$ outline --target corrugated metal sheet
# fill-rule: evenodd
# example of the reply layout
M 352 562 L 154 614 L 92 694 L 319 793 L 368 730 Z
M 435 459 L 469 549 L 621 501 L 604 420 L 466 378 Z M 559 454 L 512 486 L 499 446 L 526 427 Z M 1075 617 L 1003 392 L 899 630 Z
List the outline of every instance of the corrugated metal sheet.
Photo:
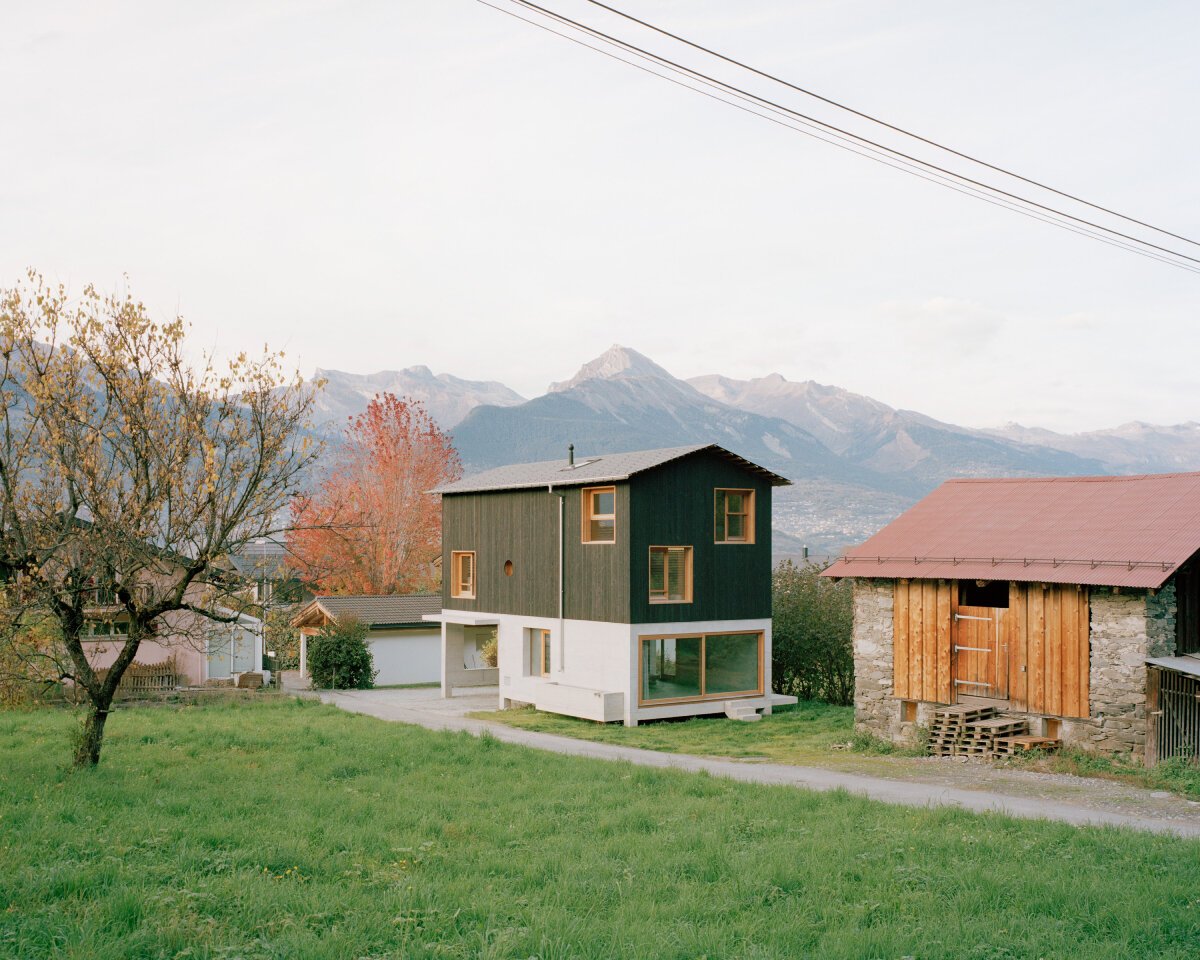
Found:
M 636 474 L 701 451 L 711 450 L 774 485 L 790 485 L 791 481 L 743 458 L 715 444 L 696 445 L 612 454 L 590 457 L 578 456 L 573 466 L 568 466 L 565 459 L 502 466 L 442 486 L 432 492 L 443 495 L 529 488 L 607 483 L 624 480 Z
M 980 579 L 1158 588 L 1200 548 L 1200 472 L 1122 477 L 1015 479 L 960 479 L 947 482 L 860 546 L 849 550 L 825 571 L 827 577 Z

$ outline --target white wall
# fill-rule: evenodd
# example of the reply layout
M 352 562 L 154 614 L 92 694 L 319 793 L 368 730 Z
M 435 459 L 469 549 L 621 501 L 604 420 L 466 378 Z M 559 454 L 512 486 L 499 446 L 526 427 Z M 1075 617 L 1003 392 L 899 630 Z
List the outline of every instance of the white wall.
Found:
M 770 691 L 771 620 L 699 621 L 658 624 L 626 624 L 573 620 L 565 620 L 563 637 L 558 619 L 498 615 L 500 704 L 548 702 L 551 698 L 538 693 L 548 682 L 559 687 L 578 688 L 575 708 L 559 707 L 578 716 L 592 716 L 596 710 L 594 692 L 623 694 L 623 718 L 628 724 L 647 719 L 719 712 L 724 701 L 637 708 L 639 640 L 640 636 L 707 632 L 760 631 L 764 634 L 764 692 Z M 547 679 L 530 673 L 529 629 L 551 630 L 551 673 Z M 555 689 L 553 700 L 558 706 L 573 703 L 570 690 Z
M 431 624 L 428 629 L 390 630 L 369 631 L 368 638 L 375 668 L 378 672 L 375 681 L 376 686 L 403 684 L 438 682 L 441 678 L 441 634 L 437 625 Z

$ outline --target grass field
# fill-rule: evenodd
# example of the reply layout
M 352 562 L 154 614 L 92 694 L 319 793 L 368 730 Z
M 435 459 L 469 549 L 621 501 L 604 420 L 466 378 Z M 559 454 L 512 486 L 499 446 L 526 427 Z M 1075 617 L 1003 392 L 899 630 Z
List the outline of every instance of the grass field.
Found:
M 537 711 L 531 708 L 476 713 L 472 716 L 516 727 L 594 741 L 676 753 L 741 758 L 763 758 L 774 762 L 804 765 L 830 765 L 831 759 L 845 760 L 847 745 L 856 755 L 888 753 L 894 756 L 919 755 L 924 751 L 899 749 L 871 737 L 856 735 L 853 729 L 853 708 L 834 706 L 814 701 L 802 701 L 796 706 L 777 708 L 774 714 L 755 723 L 731 723 L 723 716 L 674 722 L 656 722 L 629 729 L 619 724 L 605 724 Z M 1004 761 L 1006 765 L 1043 771 L 1109 779 L 1153 789 L 1162 789 L 1200 800 L 1200 766 L 1183 761 L 1166 762 L 1150 770 L 1115 758 L 1091 755 L 1075 749 L 1056 753 L 1037 753 Z
M 703 776 L 573 758 L 350 715 L 310 702 L 278 698 L 260 703 L 130 709 L 113 714 L 101 768 L 76 774 L 65 770 L 72 716 L 59 710 L 0 713 L 0 956 L 27 958 L 512 958 L 637 957 L 670 958 L 1072 958 L 1194 957 L 1200 940 L 1200 844 L 1159 837 L 881 805 L 853 797 L 738 784 Z

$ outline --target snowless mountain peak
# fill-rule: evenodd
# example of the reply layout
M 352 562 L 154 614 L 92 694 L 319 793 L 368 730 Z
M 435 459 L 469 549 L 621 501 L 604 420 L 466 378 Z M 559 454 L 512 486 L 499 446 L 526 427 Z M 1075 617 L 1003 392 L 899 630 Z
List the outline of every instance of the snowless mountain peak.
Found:
M 549 393 L 562 392 L 575 387 L 589 380 L 631 379 L 636 378 L 673 379 L 669 373 L 644 355 L 630 348 L 615 343 L 601 355 L 583 365 L 573 378 L 567 381 L 552 383 L 548 389 Z

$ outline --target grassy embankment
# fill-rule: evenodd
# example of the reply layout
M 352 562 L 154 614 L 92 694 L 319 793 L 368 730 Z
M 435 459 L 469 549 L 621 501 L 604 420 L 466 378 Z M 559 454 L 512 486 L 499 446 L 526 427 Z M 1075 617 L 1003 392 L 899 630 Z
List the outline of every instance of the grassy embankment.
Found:
M 891 754 L 898 757 L 919 755 L 923 751 L 898 749 L 877 739 L 853 732 L 853 708 L 804 701 L 793 707 L 778 708 L 774 714 L 755 723 L 730 722 L 724 716 L 645 724 L 631 729 L 619 724 L 604 724 L 526 709 L 477 713 L 472 716 L 521 728 L 606 743 L 677 753 L 762 760 L 799 765 L 848 765 L 847 751 L 860 755 Z M 1056 753 L 1038 753 L 1001 762 L 1013 767 L 1110 779 L 1153 789 L 1164 789 L 1200 800 L 1200 766 L 1182 761 L 1167 762 L 1149 770 L 1114 758 L 1094 756 L 1075 749 Z
M 747 957 L 1089 958 L 1192 958 L 1200 939 L 1200 843 L 1130 833 L 880 805 L 854 797 L 733 783 L 709 777 L 573 758 L 369 719 L 302 700 L 116 712 L 100 768 L 74 774 L 65 768 L 72 717 L 63 710 L 0 713 L 0 957 L 112 958 Z

